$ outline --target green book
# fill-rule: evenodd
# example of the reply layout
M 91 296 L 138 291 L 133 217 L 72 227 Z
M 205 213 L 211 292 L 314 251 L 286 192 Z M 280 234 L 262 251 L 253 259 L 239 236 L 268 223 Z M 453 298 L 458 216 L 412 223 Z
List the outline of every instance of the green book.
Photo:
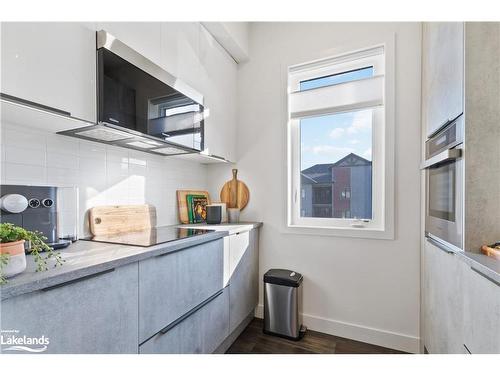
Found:
M 207 197 L 203 195 L 197 195 L 190 194 L 186 195 L 189 224 L 196 223 L 200 223 L 206 221 L 206 206 L 208 203 Z

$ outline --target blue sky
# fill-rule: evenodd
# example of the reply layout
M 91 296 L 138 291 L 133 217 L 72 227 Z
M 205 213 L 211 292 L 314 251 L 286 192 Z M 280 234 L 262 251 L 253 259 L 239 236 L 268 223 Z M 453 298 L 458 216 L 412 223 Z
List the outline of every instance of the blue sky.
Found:
M 371 161 L 372 141 L 372 109 L 360 111 L 321 116 L 322 117 L 307 118 L 301 120 L 301 168 L 302 170 L 316 164 L 329 163 L 333 163 L 352 152 L 357 154 Z
M 301 149 L 301 171 L 316 164 L 333 163 L 352 152 L 371 161 L 372 141 L 372 109 L 361 110 L 361 111 L 341 113 L 301 119 L 300 123 Z M 373 68 L 369 68 L 301 82 L 301 90 L 311 89 L 369 77 L 373 75 Z

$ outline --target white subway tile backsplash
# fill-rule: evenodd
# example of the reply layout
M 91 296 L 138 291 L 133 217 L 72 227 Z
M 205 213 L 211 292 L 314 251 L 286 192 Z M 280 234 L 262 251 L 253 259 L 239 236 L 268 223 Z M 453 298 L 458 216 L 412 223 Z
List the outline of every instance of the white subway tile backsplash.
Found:
M 129 162 L 129 153 L 127 149 L 113 146 L 106 146 L 106 158 L 108 162 L 127 163 Z
M 46 133 L 39 130 L 33 129 L 28 127 L 24 127 L 17 125 L 10 124 L 2 125 L 2 143 L 9 146 L 14 147 L 20 147 L 40 150 L 44 150 L 46 147 Z
M 106 170 L 106 159 L 104 155 L 102 158 L 84 157 L 81 156 L 78 158 L 79 170 L 83 172 L 88 172 L 98 174 L 104 174 L 105 176 Z
M 47 158 L 47 167 L 62 168 L 77 170 L 78 168 L 78 157 L 75 155 L 58 152 L 52 151 L 48 148 L 46 156 Z
M 46 156 L 45 149 L 38 149 L 26 148 L 17 146 L 13 146 L 7 145 L 5 148 L 5 161 L 9 163 L 24 164 L 40 166 L 44 166 L 46 162 Z
M 46 168 L 36 165 L 31 165 L 8 163 L 8 161 L 5 165 L 5 179 L 6 183 L 11 184 L 46 184 Z
M 52 167 L 47 167 L 47 183 L 53 185 L 59 186 L 66 185 L 79 185 L 79 174 L 77 169 L 58 168 Z
M 105 161 L 106 155 L 106 147 L 105 145 L 93 142 L 80 140 L 79 143 L 79 156 L 87 158 L 92 158 Z
M 46 145 L 47 151 L 52 152 L 56 152 L 60 154 L 72 155 L 77 156 L 79 152 L 79 141 L 76 139 L 61 135 L 55 134 L 47 134 L 46 139 L 47 144 Z
M 153 204 L 157 209 L 158 225 L 170 225 L 178 223 L 176 196 L 176 190 L 182 188 L 207 189 L 207 166 L 188 161 L 152 155 L 136 151 L 72 138 L 44 132 L 26 127 L 2 123 L 1 130 L 0 177 L 1 183 L 16 184 L 31 184 L 65 186 L 76 184 L 79 188 L 79 203 L 80 235 L 88 234 L 87 209 L 97 205 L 140 204 L 145 203 Z

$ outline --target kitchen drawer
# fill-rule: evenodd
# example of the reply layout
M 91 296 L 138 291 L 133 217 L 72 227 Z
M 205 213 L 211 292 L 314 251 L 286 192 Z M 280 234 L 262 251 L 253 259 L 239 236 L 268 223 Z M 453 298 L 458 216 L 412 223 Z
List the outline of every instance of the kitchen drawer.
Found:
M 186 249 L 152 258 L 139 262 L 139 343 L 145 341 L 223 288 L 223 240 L 220 239 Z
M 164 333 L 159 333 L 141 345 L 139 349 L 140 354 L 180 354 L 213 353 L 229 334 L 229 295 L 227 287 L 211 298 L 208 303 L 204 304 L 198 309 L 189 313 L 184 319 Z
M 18 330 L 17 337 L 25 336 L 37 339 L 43 335 L 49 341 L 45 353 L 62 354 L 66 353 L 77 354 L 138 353 L 138 313 L 137 288 L 138 264 L 135 263 L 107 271 L 47 289 L 7 299 L 1 302 L 1 330 Z M 9 345 L 2 345 L 2 353 L 16 353 L 5 349 Z M 3 339 L 8 339 L 5 333 Z

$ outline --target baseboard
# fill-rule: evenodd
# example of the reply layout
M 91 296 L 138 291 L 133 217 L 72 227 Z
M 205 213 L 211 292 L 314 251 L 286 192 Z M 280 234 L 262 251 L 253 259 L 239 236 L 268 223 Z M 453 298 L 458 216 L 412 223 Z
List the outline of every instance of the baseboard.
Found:
M 402 351 L 410 353 L 420 353 L 420 341 L 418 337 L 405 335 L 394 332 L 334 320 L 302 313 L 303 323 L 309 329 L 337 336 L 351 339 Z M 255 316 L 259 318 L 263 318 L 263 305 L 259 304 L 255 310 Z

